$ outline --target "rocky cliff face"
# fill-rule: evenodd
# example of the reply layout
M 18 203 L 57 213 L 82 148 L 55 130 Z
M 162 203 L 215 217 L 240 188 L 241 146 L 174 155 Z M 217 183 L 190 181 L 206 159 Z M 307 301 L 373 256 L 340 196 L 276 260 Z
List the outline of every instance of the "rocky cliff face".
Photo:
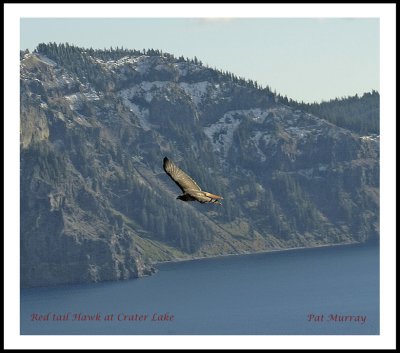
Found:
M 21 286 L 33 286 L 132 278 L 153 273 L 153 262 L 175 259 L 293 247 L 372 241 L 379 239 L 379 138 L 375 136 L 360 136 L 312 115 L 280 103 L 270 91 L 238 82 L 228 76 L 200 65 L 159 55 L 122 55 L 110 59 L 95 52 L 75 49 L 67 60 L 67 54 L 56 54 L 43 45 L 38 53 L 23 55 L 21 61 Z M 162 170 L 162 158 L 166 155 L 191 175 L 204 189 L 224 196 L 224 207 L 180 202 L 174 198 L 181 192 Z

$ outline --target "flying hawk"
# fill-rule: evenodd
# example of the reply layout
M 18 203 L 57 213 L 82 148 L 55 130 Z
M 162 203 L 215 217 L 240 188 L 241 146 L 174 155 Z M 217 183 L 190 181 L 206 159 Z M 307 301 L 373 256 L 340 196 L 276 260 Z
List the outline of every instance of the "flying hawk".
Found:
M 193 179 L 180 169 L 171 161 L 166 157 L 165 157 L 163 161 L 163 167 L 165 171 L 171 178 L 180 188 L 184 194 L 178 196 L 177 199 L 184 201 L 197 201 L 201 203 L 213 203 L 221 205 L 219 201 L 223 197 L 203 191 L 201 189 L 196 183 Z

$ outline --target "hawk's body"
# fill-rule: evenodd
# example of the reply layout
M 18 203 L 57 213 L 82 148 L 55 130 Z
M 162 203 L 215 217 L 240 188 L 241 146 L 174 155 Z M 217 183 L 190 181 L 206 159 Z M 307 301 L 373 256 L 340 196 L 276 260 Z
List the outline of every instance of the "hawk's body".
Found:
M 183 193 L 184 194 L 179 196 L 176 198 L 185 201 L 198 201 L 202 203 L 211 203 L 222 204 L 217 200 L 224 199 L 220 196 L 203 191 L 201 189 L 196 183 L 193 179 L 180 169 L 171 161 L 166 157 L 165 157 L 163 161 L 163 167 L 165 171 L 178 186 L 179 186 Z

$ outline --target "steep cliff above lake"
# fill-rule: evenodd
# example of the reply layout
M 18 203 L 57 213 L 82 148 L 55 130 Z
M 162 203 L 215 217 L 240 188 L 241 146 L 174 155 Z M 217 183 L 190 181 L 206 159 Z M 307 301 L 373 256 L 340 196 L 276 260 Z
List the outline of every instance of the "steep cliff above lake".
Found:
M 204 66 L 198 63 L 155 52 L 145 54 L 135 51 L 96 51 L 67 46 L 40 45 L 35 53 L 25 53 L 21 58 L 21 281 L 22 287 L 82 282 L 125 279 L 154 273 L 153 262 L 303 246 L 309 247 L 331 244 L 374 241 L 379 240 L 379 135 L 362 136 L 283 102 L 267 88 L 263 90 L 254 83 Z M 200 186 L 224 197 L 224 206 L 183 203 L 175 198 L 181 192 L 162 170 L 163 156 L 168 157 L 197 180 Z

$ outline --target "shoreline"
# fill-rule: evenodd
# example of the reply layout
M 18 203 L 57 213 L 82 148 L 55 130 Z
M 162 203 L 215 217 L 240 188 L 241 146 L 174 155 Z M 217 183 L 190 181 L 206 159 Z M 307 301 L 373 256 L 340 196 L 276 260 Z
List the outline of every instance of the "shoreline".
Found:
M 156 262 L 151 263 L 151 266 L 155 266 L 170 263 L 176 263 L 188 261 L 204 260 L 235 256 L 252 255 L 262 254 L 269 253 L 282 252 L 300 250 L 309 250 L 321 248 L 338 247 L 343 246 L 358 245 L 362 245 L 367 243 L 353 242 L 348 243 L 326 244 L 309 247 L 305 246 L 288 248 L 284 248 L 264 250 L 253 252 L 247 252 L 231 254 L 227 254 L 207 256 L 198 256 L 187 258 L 179 258 L 171 260 L 162 261 Z
M 114 279 L 104 280 L 96 282 L 82 282 L 66 283 L 50 284 L 41 286 L 37 286 L 21 287 L 20 290 L 32 290 L 50 288 L 58 288 L 63 287 L 99 284 L 105 284 L 115 282 L 130 280 L 135 280 L 147 277 L 156 275 L 159 270 L 156 266 L 171 263 L 178 263 L 188 261 L 192 261 L 223 258 L 234 256 L 261 255 L 261 254 L 302 250 L 311 250 L 320 248 L 341 247 L 356 245 L 368 245 L 368 243 L 350 242 L 351 243 L 327 244 L 319 245 L 311 247 L 304 246 L 300 247 L 296 247 L 279 249 L 274 249 L 264 250 L 253 252 L 246 252 L 234 254 L 227 254 L 211 256 L 200 256 L 189 258 L 178 258 L 178 259 L 155 262 L 149 264 L 154 270 L 154 272 L 140 276 L 124 279 Z

